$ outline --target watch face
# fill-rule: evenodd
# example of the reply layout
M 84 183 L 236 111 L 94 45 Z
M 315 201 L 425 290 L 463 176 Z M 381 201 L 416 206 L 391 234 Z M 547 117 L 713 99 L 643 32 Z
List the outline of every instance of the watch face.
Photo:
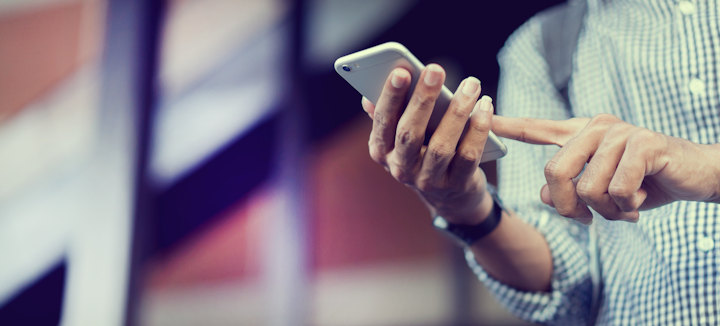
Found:
M 479 224 L 475 225 L 460 225 L 450 223 L 441 216 L 436 216 L 433 220 L 433 226 L 440 231 L 458 242 L 463 246 L 469 246 L 492 232 L 497 227 L 502 216 L 502 211 L 504 210 L 496 196 L 492 196 L 493 198 L 494 204 L 489 216 Z M 493 192 L 491 189 L 491 195 Z
M 441 229 L 446 230 L 448 226 L 448 222 L 442 217 L 440 216 L 436 216 L 433 222 L 433 225 L 437 228 Z

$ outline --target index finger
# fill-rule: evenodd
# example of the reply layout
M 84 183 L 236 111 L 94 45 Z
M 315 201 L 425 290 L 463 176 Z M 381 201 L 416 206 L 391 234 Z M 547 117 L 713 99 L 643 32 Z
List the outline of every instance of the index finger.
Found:
M 523 142 L 533 144 L 549 145 L 554 144 L 562 147 L 571 139 L 577 135 L 587 125 L 590 120 L 589 118 L 573 118 L 566 120 L 554 120 L 527 118 L 522 118 L 495 116 L 493 119 L 492 131 L 498 136 Z

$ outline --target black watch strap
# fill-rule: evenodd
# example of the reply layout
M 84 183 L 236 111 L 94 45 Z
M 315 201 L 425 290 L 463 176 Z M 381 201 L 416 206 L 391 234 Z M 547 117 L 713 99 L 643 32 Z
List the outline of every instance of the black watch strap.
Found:
M 502 212 L 505 210 L 500 200 L 494 187 L 488 184 L 488 189 L 493 199 L 494 204 L 487 218 L 477 225 L 466 225 L 449 223 L 441 216 L 436 216 L 433 221 L 435 228 L 457 240 L 463 245 L 469 246 L 494 231 L 499 224 L 502 216 Z

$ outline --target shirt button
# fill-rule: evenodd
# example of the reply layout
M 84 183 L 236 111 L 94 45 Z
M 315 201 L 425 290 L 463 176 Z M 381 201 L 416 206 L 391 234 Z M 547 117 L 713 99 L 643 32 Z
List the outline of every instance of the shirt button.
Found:
M 691 15 L 695 13 L 696 9 L 694 4 L 689 1 L 682 1 L 678 4 L 680 12 L 685 15 Z
M 707 252 L 715 248 L 715 244 L 712 238 L 704 236 L 701 236 L 698 240 L 697 245 L 698 249 Z
M 703 95 L 705 92 L 705 85 L 703 81 L 699 79 L 695 78 L 693 78 L 688 85 L 690 92 L 696 95 Z

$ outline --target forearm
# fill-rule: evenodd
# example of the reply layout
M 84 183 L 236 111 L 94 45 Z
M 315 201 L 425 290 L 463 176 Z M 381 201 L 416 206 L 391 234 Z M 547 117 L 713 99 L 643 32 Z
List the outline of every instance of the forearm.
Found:
M 550 290 L 553 270 L 553 262 L 549 247 L 543 235 L 533 228 L 519 219 L 512 213 L 503 212 L 502 218 L 498 226 L 492 233 L 473 244 L 471 249 L 477 261 L 491 277 L 509 286 L 522 291 L 539 292 L 546 292 Z M 480 210 L 479 214 L 485 214 L 490 211 L 486 208 Z M 487 197 L 482 206 L 487 206 Z

